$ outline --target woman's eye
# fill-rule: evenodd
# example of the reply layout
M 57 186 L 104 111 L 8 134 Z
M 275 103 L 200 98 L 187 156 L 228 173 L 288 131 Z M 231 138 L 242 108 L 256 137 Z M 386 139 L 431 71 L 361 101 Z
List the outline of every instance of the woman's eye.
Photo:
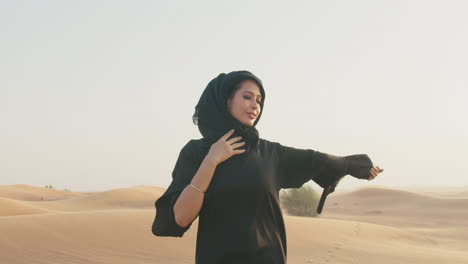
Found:
M 250 100 L 252 98 L 249 96 L 244 96 L 244 99 L 246 99 Z M 258 104 L 261 104 L 261 101 L 257 101 Z

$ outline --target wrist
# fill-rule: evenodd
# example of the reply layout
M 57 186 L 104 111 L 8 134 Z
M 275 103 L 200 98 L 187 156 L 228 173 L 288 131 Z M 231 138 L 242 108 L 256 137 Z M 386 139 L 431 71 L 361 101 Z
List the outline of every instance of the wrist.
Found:
M 209 166 L 212 167 L 218 167 L 216 166 L 220 163 L 210 155 L 209 154 L 204 158 L 203 163 L 204 163 Z

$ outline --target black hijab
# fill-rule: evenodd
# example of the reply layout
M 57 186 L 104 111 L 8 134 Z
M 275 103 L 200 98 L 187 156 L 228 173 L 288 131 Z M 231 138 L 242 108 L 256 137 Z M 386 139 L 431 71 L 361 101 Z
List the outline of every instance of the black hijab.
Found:
M 201 96 L 195 108 L 195 112 L 192 117 L 194 125 L 197 125 L 200 132 L 203 136 L 206 143 L 210 144 L 214 143 L 231 129 L 236 129 L 231 137 L 242 136 L 242 140 L 246 144 L 242 147 L 247 151 L 258 146 L 259 138 L 259 134 L 255 126 L 259 121 L 264 110 L 265 92 L 261 80 L 256 76 L 250 72 L 245 70 L 233 71 L 227 74 L 222 72 L 215 78 L 209 82 Z M 261 93 L 262 99 L 260 104 L 261 108 L 257 118 L 252 126 L 245 125 L 233 116 L 227 109 L 228 97 L 235 85 L 247 79 L 255 81 L 259 88 Z

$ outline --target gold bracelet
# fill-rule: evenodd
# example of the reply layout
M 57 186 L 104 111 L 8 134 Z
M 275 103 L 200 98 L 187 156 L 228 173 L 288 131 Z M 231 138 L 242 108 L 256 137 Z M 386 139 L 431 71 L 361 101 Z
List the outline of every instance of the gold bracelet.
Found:
M 206 193 L 197 188 L 191 183 L 190 182 L 190 186 L 198 191 L 202 193 Z

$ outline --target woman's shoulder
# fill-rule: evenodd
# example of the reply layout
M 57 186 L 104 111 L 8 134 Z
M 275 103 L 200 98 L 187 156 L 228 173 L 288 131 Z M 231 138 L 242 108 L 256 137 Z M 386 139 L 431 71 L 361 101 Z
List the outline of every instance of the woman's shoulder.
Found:
M 209 148 L 209 146 L 205 140 L 203 139 L 205 138 L 202 138 L 198 139 L 189 139 L 188 142 L 184 145 L 182 149 L 184 150 L 191 151 L 198 151 L 204 149 Z
M 210 147 L 203 138 L 199 139 L 191 139 L 183 146 L 180 153 L 191 157 L 195 161 L 199 161 L 203 159 L 204 157 L 208 152 Z
M 268 140 L 263 138 L 259 138 L 259 146 L 260 148 L 265 149 L 269 151 L 276 150 L 280 149 L 282 145 L 278 142 L 272 140 Z
M 259 138 L 259 141 L 261 145 L 272 146 L 282 145 L 280 143 L 272 140 L 268 140 L 263 138 Z

